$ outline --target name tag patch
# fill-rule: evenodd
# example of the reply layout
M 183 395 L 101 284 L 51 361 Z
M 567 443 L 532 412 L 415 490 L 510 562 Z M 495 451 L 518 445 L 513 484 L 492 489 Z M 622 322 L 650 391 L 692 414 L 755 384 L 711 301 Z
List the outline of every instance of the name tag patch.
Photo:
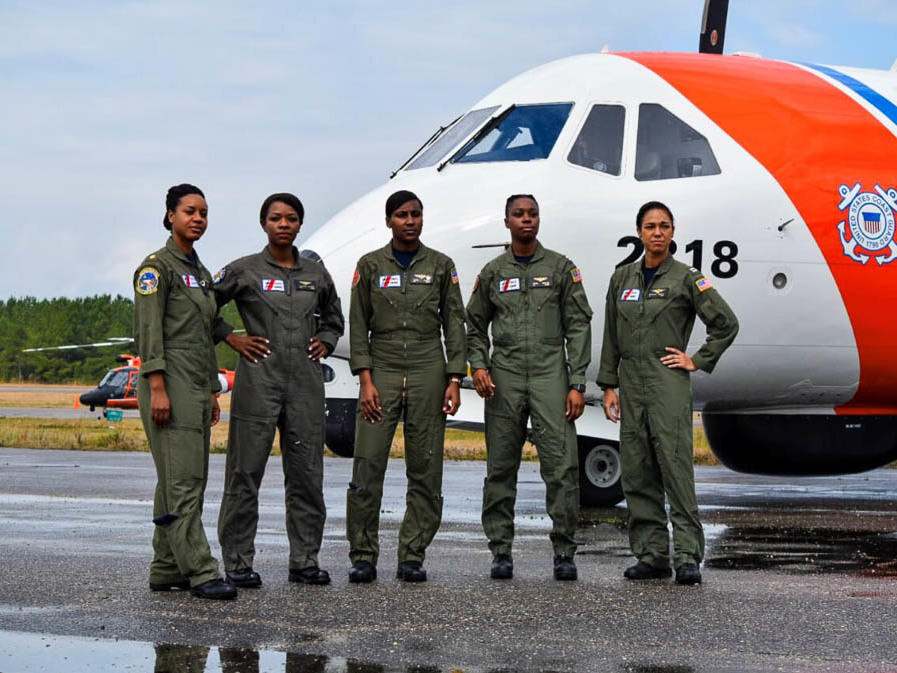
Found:
M 189 288 L 200 288 L 200 283 L 194 275 L 190 274 L 182 274 L 181 277 L 185 284 Z
M 285 285 L 283 279 L 271 279 L 263 278 L 261 281 L 261 289 L 265 292 L 285 292 Z
M 402 288 L 402 276 L 399 274 L 387 274 L 378 276 L 378 284 L 380 289 L 395 288 Z
M 499 293 L 504 293 L 514 291 L 519 291 L 521 288 L 521 279 L 518 277 L 502 279 L 499 282 Z
M 647 299 L 659 299 L 666 298 L 669 293 L 669 288 L 653 288 L 648 291 Z
M 412 273 L 410 279 L 410 284 L 418 284 L 431 285 L 433 282 L 433 274 L 417 273 Z
M 295 289 L 299 291 L 307 291 L 312 292 L 316 291 L 316 282 L 312 280 L 308 280 L 296 279 L 294 285 Z
M 620 297 L 620 301 L 631 301 L 636 302 L 640 300 L 641 294 L 641 289 L 637 288 L 627 288 L 629 289 L 624 289 Z
M 530 288 L 547 288 L 552 287 L 552 276 L 535 276 L 530 279 Z

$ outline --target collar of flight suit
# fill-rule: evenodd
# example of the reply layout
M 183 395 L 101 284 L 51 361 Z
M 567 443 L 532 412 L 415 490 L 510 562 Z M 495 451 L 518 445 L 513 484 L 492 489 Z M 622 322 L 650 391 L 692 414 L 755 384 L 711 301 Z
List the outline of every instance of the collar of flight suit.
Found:
M 295 261 L 295 265 L 291 267 L 283 267 L 275 260 L 267 245 L 262 249 L 261 254 L 262 258 L 270 265 L 282 269 L 299 269 L 301 266 L 301 259 L 299 255 L 299 251 L 296 246 L 292 246 L 292 250 Z
M 420 259 L 425 259 L 428 253 L 428 248 L 420 241 L 420 246 L 411 261 L 408 267 L 410 269 L 412 265 L 416 263 Z M 390 260 L 397 265 L 401 266 L 395 258 L 393 251 L 393 242 L 391 239 L 380 251 Z
M 181 261 L 193 265 L 193 263 L 186 255 L 178 245 L 174 242 L 173 237 L 170 236 L 166 242 L 165 248 Z M 195 256 L 196 262 L 195 266 L 199 269 L 202 265 L 195 246 L 193 252 Z
M 542 259 L 545 255 L 545 249 L 537 239 L 536 244 L 536 248 L 528 264 L 523 266 L 527 266 Z M 505 252 L 506 261 L 514 264 L 523 265 L 517 261 L 511 245 L 509 245 Z
M 664 274 L 673 266 L 674 262 L 672 254 L 668 254 L 667 256 L 657 269 L 652 280 Z M 644 283 L 644 276 L 643 271 L 645 259 L 645 254 L 634 265 L 636 273 L 642 280 Z

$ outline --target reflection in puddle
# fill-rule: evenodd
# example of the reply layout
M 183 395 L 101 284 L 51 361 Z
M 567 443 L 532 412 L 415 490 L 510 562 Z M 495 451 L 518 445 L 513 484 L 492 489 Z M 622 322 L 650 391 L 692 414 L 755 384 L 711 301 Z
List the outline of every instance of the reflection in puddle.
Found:
M 823 529 L 752 527 L 726 527 L 710 544 L 705 566 L 712 568 L 753 570 L 774 569 L 797 573 L 813 573 L 848 572 L 871 576 L 897 576 L 897 539 L 894 535 L 871 532 Z

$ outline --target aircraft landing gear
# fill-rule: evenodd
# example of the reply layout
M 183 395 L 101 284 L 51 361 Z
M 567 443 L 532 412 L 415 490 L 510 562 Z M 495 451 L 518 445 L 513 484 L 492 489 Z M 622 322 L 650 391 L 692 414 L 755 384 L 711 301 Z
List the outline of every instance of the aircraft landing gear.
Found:
M 578 440 L 580 476 L 580 504 L 589 507 L 607 507 L 615 505 L 623 500 L 623 494 L 621 480 L 622 469 L 618 443 L 610 441 L 580 436 Z

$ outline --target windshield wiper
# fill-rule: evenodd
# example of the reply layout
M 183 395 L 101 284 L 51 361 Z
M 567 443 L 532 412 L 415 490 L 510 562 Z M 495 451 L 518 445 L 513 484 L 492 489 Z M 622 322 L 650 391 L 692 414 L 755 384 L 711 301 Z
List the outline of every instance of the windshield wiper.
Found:
M 430 145 L 446 131 L 457 123 L 464 115 L 462 114 L 457 117 L 445 126 L 441 126 L 415 151 L 410 156 L 405 162 L 390 174 L 389 179 L 393 178 L 425 149 Z
M 437 170 L 439 172 L 449 163 L 468 149 L 473 146 L 501 123 L 515 108 L 517 104 L 512 104 L 501 113 L 493 117 L 466 143 L 456 152 L 438 165 Z

